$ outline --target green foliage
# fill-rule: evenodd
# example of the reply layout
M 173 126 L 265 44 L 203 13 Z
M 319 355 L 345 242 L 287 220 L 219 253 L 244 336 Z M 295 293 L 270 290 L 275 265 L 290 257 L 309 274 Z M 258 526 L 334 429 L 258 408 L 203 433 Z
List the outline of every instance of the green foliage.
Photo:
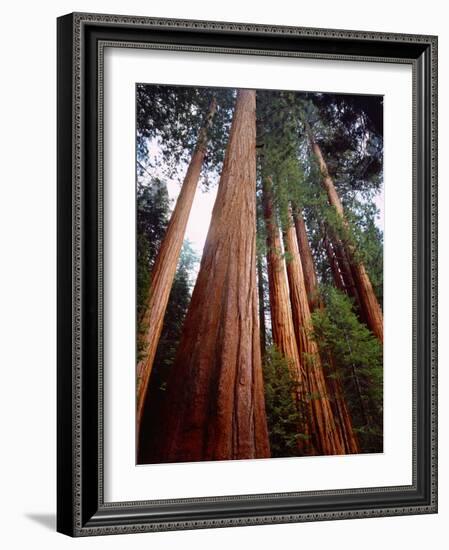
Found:
M 263 367 L 265 390 L 265 402 L 270 442 L 271 453 L 273 457 L 279 457 L 298 456 L 297 449 L 298 440 L 308 437 L 297 430 L 302 421 L 302 414 L 298 409 L 294 395 L 297 391 L 297 383 L 292 379 L 287 359 L 273 346 L 269 346 L 266 351 Z
M 148 393 L 151 398 L 147 400 L 142 425 L 142 431 L 145 435 L 143 440 L 146 446 L 140 449 L 141 455 L 139 460 L 145 462 L 146 453 L 150 453 L 154 450 L 152 446 L 154 442 L 153 437 L 157 437 L 160 424 L 161 407 L 166 395 L 166 386 L 179 344 L 183 325 L 190 301 L 193 276 L 197 268 L 198 258 L 188 241 L 184 241 L 174 280 L 169 297 L 160 338 L 157 349 L 150 378 Z
M 378 96 L 352 96 L 335 94 L 313 93 L 301 95 L 297 100 L 301 119 L 312 127 L 314 137 L 320 146 L 330 174 L 338 189 L 342 201 L 345 206 L 359 193 L 363 194 L 365 199 L 369 200 L 373 193 L 378 191 L 382 181 L 383 144 L 382 133 L 382 98 Z
M 365 325 L 360 322 L 348 297 L 336 290 L 323 239 L 338 240 L 354 249 L 354 261 L 363 261 L 367 270 L 380 303 L 383 291 L 382 232 L 376 225 L 377 210 L 374 199 L 382 182 L 382 141 L 377 114 L 381 112 L 379 98 L 367 98 L 359 101 L 332 94 L 307 94 L 288 92 L 258 91 L 257 101 L 259 168 L 259 183 L 270 177 L 275 216 L 284 231 L 289 223 L 289 208 L 299 209 L 304 216 L 311 248 L 327 308 L 313 314 L 314 336 L 319 344 L 327 375 L 341 379 L 361 445 L 364 452 L 379 451 L 382 447 L 382 347 Z M 294 454 L 297 424 L 291 422 L 295 409 L 292 399 L 291 382 L 284 358 L 270 348 L 265 359 L 265 372 L 270 435 L 277 456 L 289 456 L 289 450 Z M 314 137 L 318 142 L 343 204 L 348 225 L 344 224 L 342 218 L 329 203 L 327 195 L 321 184 L 320 167 L 311 152 L 306 124 L 311 126 Z M 263 237 L 257 250 L 263 251 Z M 332 358 L 332 366 L 326 363 L 326 358 Z M 260 236 L 264 235 L 263 228 L 259 229 Z
M 136 214 L 137 244 L 136 248 L 137 258 L 136 274 L 137 292 L 136 291 L 138 334 L 144 328 L 138 325 L 147 302 L 152 268 L 166 230 L 170 214 L 170 203 L 165 183 L 158 179 L 154 179 L 151 185 L 138 184 L 137 189 L 137 209 Z M 180 336 L 183 322 L 186 314 L 199 261 L 198 257 L 190 242 L 185 239 L 181 252 L 172 288 L 170 294 L 160 339 L 153 367 L 154 378 L 159 379 L 157 387 L 162 386 L 167 374 L 163 367 L 169 367 L 173 362 Z
M 347 96 L 335 94 L 312 93 L 303 95 L 297 100 L 303 143 L 308 141 L 306 129 L 308 124 L 320 147 L 330 175 L 333 179 L 345 212 L 345 216 L 349 223 L 349 228 L 344 226 L 335 209 L 329 206 L 326 194 L 319 183 L 321 178 L 318 162 L 311 153 L 309 144 L 305 144 L 302 149 L 302 160 L 306 181 L 305 210 L 304 214 L 310 234 L 312 245 L 316 254 L 317 267 L 324 282 L 330 281 L 329 266 L 324 253 L 319 251 L 320 241 L 324 236 L 337 237 L 344 243 L 351 243 L 356 249 L 355 261 L 365 261 L 369 275 L 373 277 L 375 290 L 380 301 L 382 297 L 382 234 L 375 224 L 375 220 L 378 214 L 374 199 L 382 183 L 383 142 L 382 137 L 382 98 L 374 96 Z M 315 192 L 309 190 L 316 188 Z
M 284 230 L 289 224 L 289 209 L 291 203 L 298 204 L 302 201 L 302 185 L 304 181 L 304 173 L 299 157 L 299 147 L 298 120 L 295 114 L 295 94 L 290 92 L 258 91 L 257 102 L 257 108 L 260 155 L 260 175 L 262 179 L 270 177 L 272 185 L 272 193 L 276 212 L 279 218 L 280 225 Z
M 183 325 L 190 301 L 193 282 L 193 275 L 196 271 L 199 259 L 188 240 L 185 240 L 183 244 L 174 281 L 170 294 L 161 334 L 154 362 L 152 376 L 154 386 L 160 390 L 164 390 L 170 369 L 174 362 L 180 339 Z
M 213 181 L 217 181 L 226 146 L 232 117 L 232 111 L 235 99 L 235 89 L 207 88 L 138 84 L 136 90 L 137 148 L 137 157 L 144 169 L 159 167 L 165 177 L 174 178 L 181 178 L 197 143 L 198 134 L 205 122 L 212 99 L 216 100 L 217 108 L 208 133 L 208 147 L 203 170 L 202 184 L 206 189 Z
M 359 208 L 351 211 L 350 223 L 354 230 L 354 241 L 356 245 L 356 260 L 363 262 L 366 268 L 375 293 L 381 307 L 383 306 L 383 233 L 376 224 L 375 219 L 377 215 L 377 208 L 375 204 L 369 203 L 360 203 Z
M 137 282 L 137 318 L 140 318 L 144 307 L 148 292 L 150 280 L 150 273 L 158 250 L 166 230 L 169 214 L 169 202 L 168 193 L 164 182 L 155 178 L 150 185 L 137 184 L 137 190 L 136 229 L 137 241 L 136 245 L 137 263 L 136 284 Z
M 360 322 L 353 310 L 352 304 L 349 298 L 334 287 L 329 286 L 321 289 L 326 308 L 312 313 L 313 331 L 313 336 L 319 344 L 322 357 L 332 356 L 337 370 L 337 374 L 342 380 L 355 427 L 358 432 L 364 452 L 379 452 L 382 448 L 383 375 L 383 353 L 382 346 L 365 325 Z
M 313 314 L 313 329 L 328 376 L 341 379 L 355 428 L 364 453 L 382 450 L 382 348 L 368 329 L 360 322 L 348 297 L 335 289 L 328 259 L 323 244 L 323 237 L 336 237 L 355 246 L 355 259 L 364 263 L 380 303 L 383 295 L 383 234 L 376 224 L 377 211 L 374 199 L 382 183 L 382 112 L 380 98 L 331 94 L 257 90 L 257 145 L 258 157 L 256 250 L 257 254 L 261 318 L 265 320 L 264 359 L 265 398 L 272 456 L 297 456 L 297 440 L 306 436 L 297 431 L 303 420 L 294 396 L 298 387 L 291 377 L 288 362 L 272 344 L 266 258 L 266 236 L 261 197 L 264 178 L 271 178 L 275 216 L 282 230 L 288 226 L 290 208 L 302 211 L 326 307 Z M 139 319 L 147 297 L 152 266 L 170 215 L 170 203 L 164 179 L 181 177 L 190 158 L 213 96 L 217 99 L 218 108 L 209 132 L 209 145 L 200 184 L 206 189 L 217 181 L 228 139 L 236 90 L 143 85 L 137 85 L 137 310 Z M 150 392 L 156 401 L 163 398 L 167 378 L 175 357 L 192 290 L 194 277 L 198 268 L 198 258 L 189 243 L 185 241 L 170 296 L 150 382 Z M 320 184 L 321 178 L 319 167 L 311 152 L 306 132 L 306 122 L 311 126 L 343 204 L 349 228 L 344 227 L 334 208 L 329 206 L 327 195 Z
M 382 308 L 383 296 L 383 233 L 376 223 L 376 219 L 378 215 L 378 210 L 375 203 L 358 198 L 353 200 L 351 206 L 345 209 L 345 217 L 349 226 L 344 225 L 341 217 L 337 214 L 336 210 L 327 204 L 317 200 L 313 203 L 309 203 L 306 213 L 308 224 L 312 231 L 311 238 L 312 246 L 316 251 L 321 246 L 322 240 L 325 236 L 333 242 L 337 237 L 345 247 L 349 247 L 354 250 L 353 262 L 361 262 L 365 265 L 379 303 Z M 318 252 L 316 264 L 323 282 L 330 282 L 332 277 L 327 256 Z

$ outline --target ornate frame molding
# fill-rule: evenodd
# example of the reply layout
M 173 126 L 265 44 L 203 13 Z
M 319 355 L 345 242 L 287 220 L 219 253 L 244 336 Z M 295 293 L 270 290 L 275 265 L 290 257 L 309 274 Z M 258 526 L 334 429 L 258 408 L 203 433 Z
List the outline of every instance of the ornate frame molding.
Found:
M 198 21 L 76 13 L 58 19 L 58 531 L 75 536 L 79 536 L 276 523 L 429 513 L 437 512 L 437 150 L 437 38 L 433 36 Z M 233 54 L 288 56 L 411 64 L 413 68 L 413 128 L 414 246 L 413 269 L 414 276 L 413 425 L 413 484 L 409 487 L 390 487 L 346 490 L 131 502 L 105 503 L 103 497 L 102 460 L 103 318 L 103 201 L 103 138 L 103 54 L 105 46 L 215 52 Z M 88 411 L 97 415 L 95 429 L 87 428 L 83 419 Z M 286 503 L 281 513 L 268 513 L 267 508 L 274 503 Z M 95 316 L 86 313 L 86 303 L 96 299 Z M 88 246 L 84 237 L 88 232 L 96 245 Z M 95 103 L 96 121 L 87 119 Z M 164 515 L 160 509 L 171 505 L 173 513 Z M 209 512 L 219 504 L 222 512 Z M 129 38 L 138 29 L 138 40 Z M 95 325 L 94 338 L 88 329 Z M 336 509 L 326 511 L 333 501 Z M 151 31 L 158 33 L 156 42 Z M 67 126 L 73 129 L 67 137 Z

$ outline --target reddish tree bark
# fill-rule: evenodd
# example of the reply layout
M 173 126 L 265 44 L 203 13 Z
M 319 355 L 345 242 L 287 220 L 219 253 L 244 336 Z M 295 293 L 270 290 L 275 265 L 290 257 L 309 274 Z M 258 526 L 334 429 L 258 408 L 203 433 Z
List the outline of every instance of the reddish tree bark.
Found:
M 345 453 L 351 454 L 360 452 L 359 444 L 353 429 L 352 421 L 347 404 L 340 378 L 332 356 L 329 355 L 325 358 L 329 366 L 330 376 L 326 376 L 321 367 L 321 372 L 324 377 L 337 431 Z M 311 306 L 317 309 L 321 309 L 325 307 L 319 296 L 318 285 L 315 266 L 306 231 L 306 227 L 304 223 L 296 223 L 298 216 L 298 212 L 295 212 L 295 227 L 298 240 L 298 249 L 301 251 L 299 255 L 301 265 L 303 265 L 303 258 L 309 258 L 308 268 L 310 289 L 310 296 L 314 297 L 312 304 L 309 300 L 309 317 L 311 312 Z M 331 256 L 330 260 L 334 260 L 334 267 L 337 271 L 335 276 L 336 286 L 344 284 L 330 243 L 325 235 L 324 241 L 330 248 L 328 252 Z M 292 235 L 289 240 L 289 248 L 295 250 L 295 246 Z M 303 267 L 304 279 L 304 285 L 306 280 L 305 272 Z M 301 248 L 299 249 L 299 243 L 301 243 Z M 300 273 L 299 269 L 294 270 Z M 304 305 L 303 310 L 307 311 Z M 316 351 L 312 348 L 313 353 Z M 291 268 L 293 272 L 293 265 Z
M 359 318 L 367 325 L 365 312 L 361 302 L 356 283 L 353 274 L 346 250 L 341 240 L 337 235 L 333 234 L 331 238 L 328 237 L 328 229 L 322 223 L 322 230 L 324 235 L 323 240 L 323 245 L 325 249 L 331 269 L 336 287 L 345 292 L 348 296 L 352 298 L 357 309 Z
M 297 384 L 297 393 L 294 397 L 305 421 L 297 428 L 307 437 L 299 440 L 298 450 L 301 454 L 308 455 L 316 453 L 311 437 L 314 431 L 312 409 L 308 397 L 309 391 L 306 372 L 301 362 L 294 328 L 285 264 L 283 256 L 280 232 L 273 209 L 273 204 L 271 188 L 271 181 L 268 177 L 264 183 L 263 200 L 267 239 L 267 260 L 270 300 L 271 319 L 273 340 L 278 350 L 288 361 L 292 378 Z
M 323 369 L 316 342 L 311 338 L 310 333 L 312 327 L 311 316 L 303 271 L 293 219 L 291 217 L 290 222 L 284 234 L 284 239 L 287 256 L 287 273 L 288 277 L 294 329 L 301 362 L 306 370 L 313 418 L 314 433 L 312 435 L 315 447 L 319 454 L 345 454 L 345 449 L 341 434 L 336 424 L 330 403 Z
M 177 355 L 168 383 L 165 412 L 161 421 L 161 437 L 158 461 L 164 462 L 253 458 L 270 456 L 264 399 L 258 315 L 258 298 L 256 278 L 256 160 L 255 137 L 255 90 L 239 90 L 237 97 L 233 120 L 215 204 L 202 258 L 200 269 L 185 322 Z
M 383 314 L 375 294 L 364 264 L 355 258 L 355 247 L 349 238 L 344 244 L 345 252 L 349 261 L 352 274 L 355 284 L 360 302 L 364 320 L 369 328 L 378 339 L 383 343 Z M 325 161 L 318 143 L 314 139 L 311 131 L 308 127 L 309 138 L 312 150 L 318 162 L 322 178 L 322 184 L 327 194 L 329 203 L 335 210 L 342 221 L 343 227 L 349 236 L 349 225 L 344 213 L 343 207 L 333 181 L 330 175 Z
M 184 238 L 186 228 L 194 197 L 206 153 L 208 129 L 211 123 L 216 110 L 216 102 L 214 98 L 210 105 L 206 121 L 199 133 L 196 147 L 183 182 L 182 187 L 152 270 L 147 305 L 140 321 L 139 348 L 139 359 L 137 365 L 136 411 L 137 437 L 140 438 L 140 428 L 146 396 L 153 364 L 163 325 L 164 318 Z

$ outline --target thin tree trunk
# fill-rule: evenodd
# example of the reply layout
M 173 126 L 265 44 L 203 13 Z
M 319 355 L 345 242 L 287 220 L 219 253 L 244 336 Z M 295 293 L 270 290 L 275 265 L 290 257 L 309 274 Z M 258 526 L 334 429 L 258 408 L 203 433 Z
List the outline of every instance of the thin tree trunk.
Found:
M 303 419 L 302 425 L 297 428 L 307 437 L 299 440 L 299 452 L 304 455 L 317 454 L 311 438 L 314 431 L 312 411 L 308 396 L 309 392 L 306 373 L 301 362 L 295 333 L 289 294 L 285 265 L 282 253 L 282 247 L 279 228 L 273 210 L 273 205 L 271 187 L 271 181 L 268 177 L 264 182 L 263 200 L 267 239 L 267 259 L 273 341 L 280 353 L 287 359 L 292 377 L 298 388 L 295 398 Z
M 336 287 L 340 290 L 344 292 L 346 290 L 344 281 L 336 255 L 332 244 L 326 235 L 323 238 L 323 246 L 326 252 L 327 257 L 330 265 L 333 278 Z
M 352 273 L 354 278 L 364 317 L 367 325 L 376 337 L 383 343 L 383 314 L 374 292 L 372 285 L 363 263 L 355 258 L 355 247 L 349 240 L 343 244 L 349 261 Z M 329 203 L 336 211 L 341 220 L 345 230 L 349 235 L 349 225 L 344 213 L 343 207 L 333 181 L 329 174 L 327 166 L 318 143 L 314 139 L 309 126 L 308 129 L 309 138 L 312 150 L 318 162 L 322 178 L 322 183 L 327 194 Z
M 165 314 L 183 242 L 187 224 L 207 149 L 207 134 L 216 110 L 216 102 L 214 98 L 210 105 L 206 121 L 199 133 L 196 148 L 194 152 L 164 238 L 154 264 L 152 272 L 147 304 L 140 322 L 139 345 L 139 359 L 137 365 L 136 412 L 137 426 L 136 433 L 139 440 L 143 410 L 153 364 L 162 328 Z
M 255 137 L 255 90 L 239 90 L 237 97 L 233 120 L 215 204 L 198 275 L 184 326 L 178 351 L 168 384 L 165 412 L 161 421 L 161 437 L 158 461 L 166 462 L 270 457 L 264 398 L 258 315 L 258 298 L 256 278 L 256 160 Z
M 308 241 L 306 227 L 303 215 L 299 208 L 294 208 L 294 221 L 300 257 L 303 270 L 305 287 L 311 312 L 313 312 L 319 303 L 318 286 L 313 256 Z
M 323 245 L 326 251 L 336 287 L 346 293 L 354 302 L 361 320 L 366 324 L 366 319 L 365 314 L 354 278 L 349 259 L 344 246 L 340 238 L 332 232 L 332 236 L 330 239 L 327 234 L 329 229 L 322 224 L 323 240 Z
M 326 385 L 328 389 L 328 393 L 335 420 L 341 440 L 344 446 L 344 452 L 351 454 L 360 452 L 360 449 L 357 438 L 354 432 L 351 418 L 340 378 L 332 356 L 328 355 L 326 358 L 329 366 L 330 375 L 325 377 Z M 310 287 L 310 296 L 316 297 L 312 302 L 313 307 L 320 309 L 325 307 L 319 295 L 315 265 L 307 236 L 305 223 L 296 223 L 298 216 L 298 210 L 295 214 L 295 227 L 298 240 L 298 249 L 301 242 L 300 255 L 300 262 L 303 267 L 303 257 L 308 258 L 312 261 L 308 264 L 308 275 Z M 306 273 L 303 268 L 304 278 L 304 284 L 306 281 Z M 290 246 L 294 251 L 295 246 L 293 242 Z M 343 280 L 339 277 L 340 284 L 343 285 Z M 330 245 L 325 234 L 325 241 Z M 336 261 L 336 269 L 338 269 L 338 264 Z M 321 371 L 325 375 L 324 370 Z
M 334 234 L 331 241 L 331 252 L 333 256 L 332 261 L 340 272 L 344 290 L 353 300 L 358 312 L 360 319 L 367 324 L 365 312 L 353 274 L 353 270 L 351 267 L 351 263 L 344 245 L 340 238 Z
M 287 270 L 290 292 L 290 298 L 295 334 L 301 361 L 306 371 L 312 411 L 314 416 L 315 433 L 313 435 L 316 450 L 321 454 L 344 454 L 345 450 L 341 434 L 337 428 L 327 393 L 325 378 L 316 342 L 310 337 L 311 323 L 311 315 L 307 295 L 303 271 L 293 219 L 291 218 L 290 223 L 285 231 L 284 241 L 288 257 L 287 264 Z

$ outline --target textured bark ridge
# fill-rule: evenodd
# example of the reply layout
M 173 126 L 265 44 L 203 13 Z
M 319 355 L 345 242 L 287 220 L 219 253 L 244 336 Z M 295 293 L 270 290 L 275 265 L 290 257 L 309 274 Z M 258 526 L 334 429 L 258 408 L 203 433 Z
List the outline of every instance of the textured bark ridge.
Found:
M 299 440 L 299 453 L 305 455 L 317 453 L 313 445 L 312 435 L 314 431 L 312 409 L 308 397 L 309 391 L 306 372 L 301 363 L 295 332 L 289 295 L 289 291 L 284 260 L 282 250 L 280 231 L 273 210 L 273 204 L 271 190 L 271 182 L 268 177 L 264 184 L 263 200 L 267 239 L 267 260 L 270 300 L 271 319 L 273 340 L 277 348 L 289 362 L 292 378 L 298 383 L 298 392 L 295 398 L 300 409 L 304 416 L 304 423 L 297 428 L 309 439 Z
M 383 314 L 374 292 L 372 285 L 363 263 L 355 259 L 355 248 L 352 243 L 348 242 L 344 246 L 346 255 L 350 265 L 350 270 L 352 274 L 360 303 L 363 318 L 369 328 L 378 339 L 383 343 Z M 335 208 L 342 221 L 344 228 L 349 231 L 349 226 L 344 213 L 343 207 L 333 181 L 329 174 L 328 169 L 320 148 L 309 130 L 309 137 L 311 144 L 312 150 L 318 162 L 322 178 L 322 182 L 323 186 L 326 191 L 330 205 Z
M 192 157 L 164 238 L 153 267 L 147 305 L 140 323 L 141 331 L 139 335 L 139 359 L 137 365 L 137 405 L 136 409 L 137 427 L 137 433 L 139 438 L 141 421 L 152 368 L 163 324 L 165 314 L 184 238 L 186 228 L 194 197 L 207 149 L 207 133 L 216 110 L 216 101 L 212 100 L 206 120 L 198 135 L 197 145 Z
M 310 337 L 311 321 L 311 316 L 296 234 L 292 217 L 289 226 L 285 232 L 284 241 L 288 257 L 287 264 L 287 273 L 289 283 L 293 322 L 296 339 L 301 361 L 307 374 L 308 385 L 313 419 L 312 425 L 313 429 L 312 437 L 315 448 L 319 454 L 345 454 L 345 448 L 341 433 L 335 421 L 327 392 L 326 381 L 316 342 Z
M 230 135 L 217 195 L 197 280 L 185 321 L 178 352 L 168 383 L 165 411 L 161 420 L 161 439 L 156 461 L 166 462 L 255 458 L 270 456 L 264 399 L 258 315 L 258 296 L 256 278 L 256 199 L 255 90 L 239 90 L 237 98 Z
M 345 454 L 352 454 L 361 452 L 357 437 L 354 432 L 351 416 L 346 401 L 341 381 L 334 363 L 332 356 L 327 356 L 326 359 L 332 376 L 326 376 L 325 381 L 329 396 L 331 396 L 330 403 L 333 413 L 335 424 L 339 435 L 339 439 L 343 446 Z M 301 212 L 295 212 L 295 226 L 298 243 L 298 248 L 300 252 L 300 263 L 303 267 L 304 283 L 308 291 L 308 295 L 313 297 L 311 302 L 309 298 L 309 318 L 313 308 L 320 309 L 325 306 L 320 298 L 317 279 L 315 265 L 307 236 L 305 224 Z M 325 247 L 330 258 L 330 262 L 333 270 L 338 268 L 331 244 L 325 235 L 324 242 Z M 340 284 L 343 289 L 344 283 L 338 270 L 334 275 L 336 286 Z M 286 246 L 294 250 L 295 244 L 291 235 Z M 304 268 L 305 261 L 307 266 L 307 272 Z M 335 259 L 335 266 L 331 264 Z M 297 223 L 298 219 L 303 223 Z M 320 373 L 324 375 L 322 368 Z M 304 306 L 306 313 L 308 309 Z M 308 279 L 309 286 L 306 285 Z

